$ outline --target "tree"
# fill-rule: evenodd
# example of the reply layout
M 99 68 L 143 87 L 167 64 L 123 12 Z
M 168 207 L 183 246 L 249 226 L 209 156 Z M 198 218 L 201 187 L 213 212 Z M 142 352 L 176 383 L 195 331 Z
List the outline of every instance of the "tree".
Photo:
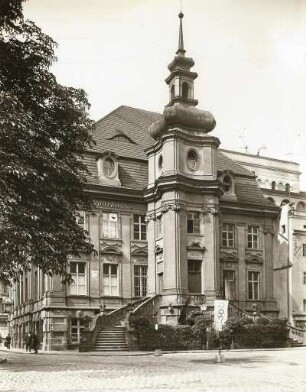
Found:
M 54 53 L 56 43 L 32 22 L 24 19 L 22 12 L 22 4 L 24 0 L 1 0 L 0 5 L 0 220 L 0 278 L 7 280 L 16 279 L 23 270 L 30 269 L 33 265 L 39 267 L 47 274 L 61 274 L 65 280 L 69 280 L 69 275 L 66 271 L 70 253 L 77 256 L 81 252 L 93 252 L 93 247 L 89 242 L 83 229 L 77 222 L 80 211 L 90 209 L 91 202 L 85 191 L 87 169 L 81 156 L 93 143 L 92 133 L 93 123 L 88 114 L 89 105 L 84 90 L 59 85 L 49 68 L 56 59 Z

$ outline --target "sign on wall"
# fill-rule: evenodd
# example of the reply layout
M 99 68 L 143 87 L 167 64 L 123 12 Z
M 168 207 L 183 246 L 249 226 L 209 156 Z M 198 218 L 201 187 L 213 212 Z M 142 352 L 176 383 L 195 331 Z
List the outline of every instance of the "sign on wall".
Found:
M 228 317 L 228 300 L 214 300 L 214 324 L 215 330 L 220 331 L 222 331 L 223 326 L 225 323 Z

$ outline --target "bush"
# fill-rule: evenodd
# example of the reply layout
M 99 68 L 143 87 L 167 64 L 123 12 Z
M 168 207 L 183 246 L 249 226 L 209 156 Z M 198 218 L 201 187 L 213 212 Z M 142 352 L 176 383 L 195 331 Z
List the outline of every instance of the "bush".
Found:
M 270 321 L 264 318 L 258 318 L 254 324 L 250 318 L 244 318 L 230 317 L 227 321 L 223 330 L 219 334 L 213 329 L 206 330 L 210 323 L 205 317 L 200 315 L 193 318 L 192 322 L 188 325 L 181 325 L 175 326 L 160 324 L 156 332 L 155 325 L 147 319 L 143 317 L 133 318 L 133 325 L 138 332 L 139 350 L 151 350 L 160 349 L 165 351 L 170 350 L 180 350 L 201 349 L 205 346 L 207 341 L 210 348 L 217 348 L 219 345 L 219 336 L 221 348 L 230 348 L 232 343 L 237 347 L 254 348 L 285 347 L 288 337 L 288 329 L 282 320 L 276 320 Z

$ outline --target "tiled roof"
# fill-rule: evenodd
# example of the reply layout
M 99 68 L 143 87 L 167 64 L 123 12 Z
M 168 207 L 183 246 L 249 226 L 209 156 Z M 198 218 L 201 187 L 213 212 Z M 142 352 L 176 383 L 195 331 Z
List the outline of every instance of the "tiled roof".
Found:
M 144 150 L 149 147 L 154 143 L 154 139 L 152 139 L 148 131 L 149 126 L 160 118 L 162 114 L 147 111 L 126 106 L 120 106 L 97 122 L 95 128 L 95 139 L 97 144 L 94 149 L 96 151 L 104 151 L 109 149 L 118 155 L 124 157 L 132 158 L 147 159 Z M 124 134 L 136 144 L 113 140 L 108 140 L 118 133 L 119 130 L 121 134 Z
M 155 141 L 150 135 L 148 131 L 150 125 L 161 118 L 161 114 L 140 109 L 125 106 L 121 106 L 116 109 L 101 119 L 96 124 L 95 138 L 97 145 L 91 150 L 99 154 L 108 150 L 118 155 L 119 159 L 119 175 L 122 187 L 143 190 L 147 185 L 147 161 L 147 157 L 144 150 L 153 145 Z M 235 189 L 238 203 L 242 203 L 260 205 L 271 205 L 263 195 L 256 183 L 254 175 L 248 170 L 235 161 L 226 156 L 220 151 L 217 150 L 216 157 L 216 162 L 217 170 L 229 170 L 234 173 L 235 181 Z M 96 163 L 93 155 L 86 157 L 86 162 L 93 175 L 88 179 L 88 183 L 104 185 L 99 182 Z M 108 140 L 119 134 L 127 136 L 132 142 L 127 142 L 116 140 Z

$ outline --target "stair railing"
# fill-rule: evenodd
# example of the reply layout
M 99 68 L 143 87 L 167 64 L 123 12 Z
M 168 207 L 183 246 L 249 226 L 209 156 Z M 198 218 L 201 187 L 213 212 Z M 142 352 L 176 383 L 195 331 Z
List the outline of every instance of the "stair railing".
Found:
M 252 318 L 252 315 L 248 313 L 249 312 L 243 310 L 236 305 L 231 301 L 229 301 L 229 307 L 228 312 L 230 317 L 231 316 L 235 315 L 239 317 Z
M 89 351 L 92 347 L 96 340 L 98 334 L 101 328 L 106 326 L 110 326 L 115 324 L 120 321 L 124 321 L 131 310 L 136 306 L 137 306 L 145 300 L 142 297 L 141 299 L 131 302 L 123 306 L 108 313 L 101 312 L 93 321 L 90 329 L 83 331 L 81 343 L 78 351 Z
M 132 311 L 130 316 L 133 318 L 143 316 L 141 317 L 146 317 L 152 320 L 157 313 L 158 313 L 161 296 L 160 294 L 157 294 L 147 299 L 136 307 L 133 311 Z
M 289 338 L 296 340 L 300 343 L 304 345 L 306 345 L 306 330 L 302 328 L 296 327 L 286 322 L 284 324 L 289 330 Z M 276 319 L 271 317 L 264 315 L 260 313 L 259 315 L 264 318 L 270 321 L 271 322 Z

